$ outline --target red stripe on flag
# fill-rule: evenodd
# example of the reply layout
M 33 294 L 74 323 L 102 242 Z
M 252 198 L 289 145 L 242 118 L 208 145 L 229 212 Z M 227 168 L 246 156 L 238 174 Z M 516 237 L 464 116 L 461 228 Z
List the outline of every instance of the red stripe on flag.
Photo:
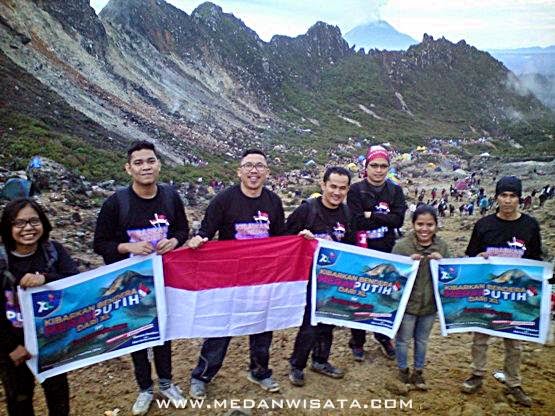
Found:
M 204 290 L 218 288 L 267 284 L 281 282 L 286 282 L 307 280 L 312 266 L 312 260 L 317 243 L 315 240 L 307 240 L 303 237 L 297 236 L 285 236 L 260 239 L 219 241 L 207 242 L 200 248 L 195 250 L 187 248 L 175 250 L 163 256 L 164 278 L 166 286 L 187 290 Z

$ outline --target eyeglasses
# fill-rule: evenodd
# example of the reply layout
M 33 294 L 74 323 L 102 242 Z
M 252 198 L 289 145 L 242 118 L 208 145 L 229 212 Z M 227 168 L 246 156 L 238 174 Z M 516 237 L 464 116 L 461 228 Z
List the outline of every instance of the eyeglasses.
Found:
M 17 228 L 25 228 L 27 224 L 29 224 L 33 227 L 36 227 L 42 224 L 40 218 L 38 217 L 32 217 L 28 219 L 17 219 L 13 221 L 12 225 Z
M 389 165 L 387 164 L 379 164 L 371 163 L 367 165 L 373 169 L 377 169 L 379 168 L 384 169 L 388 169 L 389 167 Z
M 259 162 L 259 163 L 254 164 L 250 162 L 248 162 L 241 165 L 240 166 L 241 168 L 247 171 L 251 171 L 254 167 L 257 171 L 261 171 L 264 170 L 268 168 L 268 166 L 264 164 Z

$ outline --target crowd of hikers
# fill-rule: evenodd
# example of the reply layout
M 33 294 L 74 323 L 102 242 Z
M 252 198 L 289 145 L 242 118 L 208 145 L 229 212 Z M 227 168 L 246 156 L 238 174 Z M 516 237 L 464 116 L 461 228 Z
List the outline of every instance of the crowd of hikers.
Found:
M 182 246 L 201 251 L 203 244 L 217 235 L 220 240 L 253 239 L 284 235 L 300 235 L 307 239 L 322 238 L 388 253 L 394 253 L 421 260 L 415 282 L 399 329 L 394 340 L 378 333 L 373 333 L 386 357 L 397 362 L 399 380 L 422 390 L 429 389 L 424 377 L 428 339 L 437 314 L 429 261 L 451 256 L 448 244 L 438 234 L 438 220 L 447 213 L 455 214 L 448 201 L 454 190 L 431 190 L 431 200 L 424 204 L 425 192 L 414 189 L 419 204 L 410 204 L 412 230 L 396 240 L 396 232 L 403 224 L 407 206 L 403 188 L 387 178 L 391 160 L 390 153 L 383 146 L 370 146 L 364 161 L 365 179 L 352 184 L 351 171 L 335 165 L 327 168 L 320 183 L 321 194 L 300 204 L 286 220 L 280 197 L 265 186 L 270 168 L 266 154 L 256 149 L 244 151 L 237 168 L 238 184 L 224 188 L 210 201 L 200 227 L 189 240 L 189 226 L 181 198 L 173 187 L 158 182 L 161 166 L 154 144 L 143 141 L 134 143 L 128 151 L 125 168 L 131 179 L 130 187 L 117 191 L 104 202 L 97 220 L 93 246 L 107 265 L 134 255 L 163 254 Z M 24 345 L 21 315 L 17 299 L 16 287 L 33 287 L 76 274 L 77 266 L 63 246 L 49 238 L 52 226 L 42 207 L 33 198 L 21 198 L 7 203 L 0 221 L 3 249 L 0 253 L 0 269 L 4 294 L 0 306 L 0 375 L 5 392 L 8 414 L 12 416 L 33 415 L 34 377 L 24 363 L 31 357 Z M 494 195 L 487 197 L 481 187 L 472 205 L 478 207 L 482 216 L 475 224 L 465 255 L 483 257 L 505 255 L 542 260 L 540 228 L 536 220 L 521 211 L 522 183 L 516 176 L 504 176 L 497 181 Z M 344 371 L 330 363 L 334 326 L 325 324 L 310 325 L 311 284 L 309 282 L 304 317 L 297 333 L 290 359 L 289 381 L 295 386 L 304 386 L 304 371 L 311 355 L 310 370 L 332 378 L 343 378 Z M 189 396 L 198 399 L 206 398 L 209 385 L 222 366 L 232 337 L 205 338 L 199 353 L 198 363 L 191 373 Z M 249 335 L 249 380 L 270 393 L 281 389 L 269 366 L 272 332 Z M 131 353 L 139 393 L 132 407 L 133 415 L 147 414 L 156 393 L 147 349 Z M 185 399 L 183 392 L 173 381 L 170 341 L 153 349 L 153 360 L 158 379 L 157 392 L 176 404 Z M 505 371 L 507 391 L 521 405 L 530 406 L 532 401 L 522 388 L 519 370 L 522 349 L 519 341 L 505 338 Z M 474 393 L 482 386 L 486 367 L 487 335 L 475 333 L 471 349 L 471 374 L 462 384 L 462 392 Z M 50 415 L 69 415 L 70 395 L 66 374 L 47 379 L 42 385 Z M 365 361 L 366 332 L 353 328 L 349 345 L 354 361 Z M 407 351 L 412 340 L 414 347 L 412 371 L 407 360 Z M 553 188 L 542 190 L 542 194 L 553 193 Z M 486 216 L 495 204 L 498 210 Z M 516 248 L 508 243 L 521 242 Z

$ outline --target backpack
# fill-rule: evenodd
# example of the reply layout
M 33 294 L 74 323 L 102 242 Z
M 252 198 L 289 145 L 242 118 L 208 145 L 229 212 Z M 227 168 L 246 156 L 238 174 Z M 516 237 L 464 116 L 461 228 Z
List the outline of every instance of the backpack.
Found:
M 118 205 L 118 226 L 120 227 L 127 228 L 128 217 L 128 213 L 130 209 L 131 191 L 130 187 L 127 187 L 116 191 L 116 197 Z M 176 213 L 174 199 L 177 192 L 170 185 L 159 183 L 157 184 L 162 200 L 162 205 L 171 217 L 175 218 Z
M 306 221 L 305 228 L 310 230 L 314 224 L 318 215 L 323 220 L 323 215 L 320 208 L 320 204 L 318 202 L 318 198 L 310 198 L 302 202 L 308 204 L 309 208 L 309 212 Z M 351 224 L 351 215 L 349 207 L 344 203 L 341 204 L 346 220 L 347 224 Z

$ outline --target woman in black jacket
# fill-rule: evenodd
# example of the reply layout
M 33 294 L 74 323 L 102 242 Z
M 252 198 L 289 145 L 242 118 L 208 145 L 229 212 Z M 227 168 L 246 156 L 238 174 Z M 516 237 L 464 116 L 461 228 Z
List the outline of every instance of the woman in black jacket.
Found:
M 0 377 L 5 390 L 8 415 L 13 416 L 23 416 L 34 415 L 32 399 L 35 383 L 33 375 L 24 363 L 31 357 L 24 345 L 23 326 L 22 317 L 17 296 L 17 286 L 24 288 L 39 286 L 52 281 L 79 273 L 76 265 L 67 252 L 59 243 L 48 240 L 52 227 L 42 208 L 34 200 L 23 198 L 8 203 L 3 211 L 0 223 L 0 228 L 4 249 L 0 251 L 0 275 L 3 295 L 0 301 Z M 69 414 L 69 388 L 66 373 L 46 379 L 42 385 L 50 415 L 64 416 Z

